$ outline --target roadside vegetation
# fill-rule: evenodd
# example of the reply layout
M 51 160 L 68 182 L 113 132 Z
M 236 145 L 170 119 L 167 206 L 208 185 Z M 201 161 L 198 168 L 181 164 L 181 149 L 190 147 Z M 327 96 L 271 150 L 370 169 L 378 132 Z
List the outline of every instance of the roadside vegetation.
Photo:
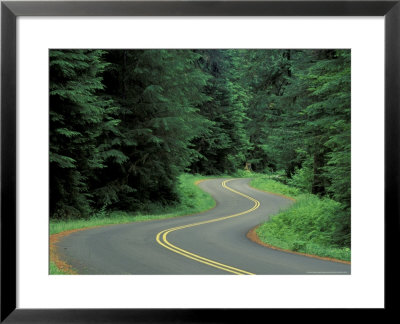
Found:
M 294 187 L 289 186 L 275 180 L 273 176 L 269 175 L 254 174 L 250 184 L 255 188 L 259 189 L 263 191 L 279 194 L 286 196 L 290 198 L 294 199 L 302 193 L 301 189 Z
M 49 273 L 52 275 L 61 275 L 70 274 L 58 268 L 54 262 L 50 261 Z
M 168 218 L 197 213 L 205 211 L 215 206 L 215 201 L 210 195 L 199 188 L 195 183 L 205 179 L 212 178 L 206 176 L 186 174 L 182 174 L 179 178 L 178 190 L 178 194 L 180 198 L 180 202 L 174 205 L 162 206 L 157 204 L 147 205 L 140 212 L 134 213 L 130 213 L 122 211 L 99 212 L 88 218 L 80 219 L 50 219 L 50 234 L 54 234 L 70 230 L 100 226 L 152 220 Z
M 303 189 L 296 187 L 286 185 L 276 180 L 271 179 L 271 176 L 255 174 L 249 185 L 264 191 L 281 194 L 289 197 L 295 199 L 294 204 L 290 207 L 271 217 L 270 221 L 263 223 L 256 229 L 256 233 L 262 242 L 283 249 L 347 261 L 351 261 L 350 238 L 350 224 L 342 223 L 343 215 L 346 211 L 343 205 L 331 199 L 324 197 L 322 198 L 307 192 Z M 279 177 L 275 179 L 283 179 Z

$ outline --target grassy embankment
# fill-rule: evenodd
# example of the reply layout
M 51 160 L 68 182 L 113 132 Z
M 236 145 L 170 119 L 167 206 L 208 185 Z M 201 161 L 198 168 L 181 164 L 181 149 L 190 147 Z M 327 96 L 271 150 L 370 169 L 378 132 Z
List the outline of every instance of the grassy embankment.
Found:
M 335 230 L 335 223 L 333 220 L 336 214 L 340 212 L 340 203 L 327 198 L 320 198 L 312 194 L 304 193 L 298 188 L 292 187 L 273 180 L 269 176 L 253 174 L 250 185 L 261 190 L 281 194 L 295 199 L 294 204 L 289 208 L 271 217 L 271 220 L 260 225 L 256 230 L 257 235 L 260 239 L 264 243 L 284 249 L 324 257 L 333 258 L 345 261 L 350 261 L 351 257 L 351 248 L 338 246 L 332 243 Z
M 149 213 L 138 213 L 134 214 L 120 211 L 108 213 L 98 213 L 87 219 L 55 220 L 50 220 L 50 234 L 54 234 L 69 230 L 81 228 L 94 227 L 108 225 L 151 220 L 168 218 L 197 213 L 207 210 L 215 206 L 215 201 L 209 194 L 201 190 L 198 186 L 194 185 L 197 181 L 209 178 L 204 176 L 184 174 L 179 177 L 178 191 L 181 202 L 175 206 L 161 207 L 156 205 L 152 206 L 148 206 Z
M 52 275 L 59 275 L 70 274 L 58 268 L 54 262 L 50 261 L 49 273 Z
M 167 207 L 153 206 L 148 206 L 149 213 L 140 213 L 132 214 L 125 212 L 97 213 L 88 219 L 54 220 L 50 220 L 50 234 L 55 234 L 71 230 L 109 225 L 143 221 L 161 219 L 174 217 L 202 212 L 210 209 L 215 206 L 215 201 L 209 194 L 201 190 L 195 183 L 204 179 L 212 178 L 206 176 L 182 174 L 179 179 L 178 191 L 180 199 L 180 203 L 174 206 Z M 66 274 L 57 267 L 55 263 L 50 261 L 50 274 Z

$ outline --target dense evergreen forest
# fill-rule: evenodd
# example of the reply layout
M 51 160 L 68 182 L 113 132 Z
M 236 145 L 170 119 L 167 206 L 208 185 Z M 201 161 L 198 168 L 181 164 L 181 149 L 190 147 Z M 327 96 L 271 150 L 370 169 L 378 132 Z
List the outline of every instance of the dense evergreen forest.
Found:
M 50 50 L 50 215 L 52 219 L 86 218 L 99 211 L 121 210 L 134 212 L 145 209 L 147 204 L 172 205 L 179 199 L 176 190 L 178 176 L 185 172 L 209 175 L 234 174 L 246 167 L 255 172 L 275 175 L 278 180 L 311 193 L 341 202 L 341 213 L 337 216 L 343 232 L 349 234 L 350 227 L 350 50 L 220 50 L 200 49 L 196 50 Z

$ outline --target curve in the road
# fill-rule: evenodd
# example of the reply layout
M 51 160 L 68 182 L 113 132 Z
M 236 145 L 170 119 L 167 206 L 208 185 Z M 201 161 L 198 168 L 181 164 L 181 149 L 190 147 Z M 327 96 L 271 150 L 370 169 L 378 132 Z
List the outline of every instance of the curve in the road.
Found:
M 167 240 L 167 236 L 169 233 L 187 228 L 201 225 L 225 220 L 247 214 L 255 210 L 260 207 L 260 202 L 256 199 L 238 191 L 231 188 L 226 185 L 226 183 L 234 179 L 230 179 L 222 182 L 223 187 L 254 202 L 254 206 L 248 210 L 238 213 L 214 219 L 176 227 L 166 229 L 158 233 L 156 237 L 156 241 L 161 245 L 166 248 L 176 253 L 191 259 L 208 265 L 225 271 L 239 275 L 247 274 L 248 275 L 254 275 L 253 273 L 220 263 L 198 255 L 178 247 L 174 245 Z
M 215 208 L 205 212 L 188 216 L 100 227 L 72 233 L 60 239 L 55 248 L 58 256 L 80 274 L 125 274 L 162 275 L 171 274 L 175 275 L 254 274 L 350 274 L 351 265 L 312 258 L 267 248 L 248 239 L 246 235 L 249 230 L 261 223 L 269 220 L 270 216 L 291 205 L 291 201 L 285 198 L 259 191 L 247 185 L 250 179 L 219 179 L 207 180 L 199 184 L 200 188 L 213 196 L 216 202 Z

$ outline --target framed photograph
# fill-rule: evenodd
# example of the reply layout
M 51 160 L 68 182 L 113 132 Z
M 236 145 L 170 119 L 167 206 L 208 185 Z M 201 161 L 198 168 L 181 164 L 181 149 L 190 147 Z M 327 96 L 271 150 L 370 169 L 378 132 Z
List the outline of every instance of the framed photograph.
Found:
M 5 323 L 33 322 L 114 323 L 137 322 L 235 322 L 237 316 L 264 316 L 269 309 L 391 309 L 394 302 L 388 297 L 397 282 L 389 256 L 396 253 L 394 239 L 398 235 L 399 95 L 399 25 L 400 5 L 398 1 L 257 1 L 1 1 L 1 319 Z

